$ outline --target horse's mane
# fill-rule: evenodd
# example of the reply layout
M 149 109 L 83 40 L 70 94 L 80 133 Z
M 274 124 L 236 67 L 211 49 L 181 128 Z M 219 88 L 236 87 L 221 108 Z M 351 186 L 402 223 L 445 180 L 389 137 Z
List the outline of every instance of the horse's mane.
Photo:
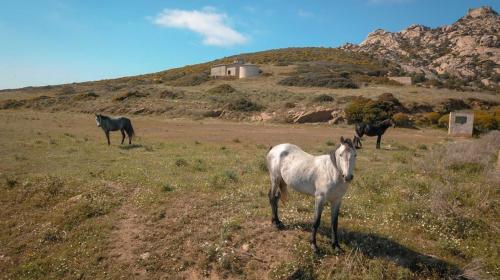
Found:
M 103 119 L 110 119 L 110 117 L 108 116 L 104 116 L 106 115 L 99 114 L 100 118 Z
M 386 119 L 382 121 L 376 123 L 375 125 L 377 126 L 386 125 L 390 124 L 391 120 L 389 117 L 388 119 Z

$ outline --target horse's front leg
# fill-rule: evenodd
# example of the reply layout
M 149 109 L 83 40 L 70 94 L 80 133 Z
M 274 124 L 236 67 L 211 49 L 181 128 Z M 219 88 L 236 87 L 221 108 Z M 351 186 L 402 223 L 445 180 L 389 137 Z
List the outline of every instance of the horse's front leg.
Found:
M 331 215 L 332 235 L 331 239 L 332 243 L 332 246 L 335 250 L 337 247 L 341 253 L 344 250 L 340 247 L 338 239 L 338 217 L 341 204 L 341 202 L 339 201 L 333 201 L 331 207 Z
M 383 135 L 379 135 L 378 134 L 377 139 L 376 149 L 380 149 L 381 137 Z
M 325 195 L 316 195 L 315 198 L 315 214 L 313 226 L 312 230 L 311 241 L 310 239 L 312 249 L 316 254 L 319 253 L 319 250 L 316 243 L 316 234 L 319 227 L 320 226 L 321 216 L 323 209 L 325 199 Z
M 106 129 L 105 134 L 107 139 L 108 145 L 109 147 L 110 145 L 110 140 L 109 131 L 107 130 Z

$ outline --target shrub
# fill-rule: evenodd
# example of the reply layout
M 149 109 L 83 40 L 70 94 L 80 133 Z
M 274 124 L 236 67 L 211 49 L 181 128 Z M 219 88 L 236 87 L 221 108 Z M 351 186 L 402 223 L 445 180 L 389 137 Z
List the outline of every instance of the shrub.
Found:
M 414 127 L 413 122 L 409 117 L 407 114 L 401 113 L 396 113 L 392 118 L 394 122 L 397 127 L 411 128 Z
M 235 111 L 250 112 L 255 111 L 259 111 L 263 109 L 263 106 L 260 105 L 252 101 L 247 98 L 239 98 L 232 101 L 228 104 L 228 108 L 231 110 Z
M 293 75 L 282 80 L 277 84 L 288 86 L 307 87 L 315 87 L 338 88 L 350 88 L 354 89 L 359 87 L 350 79 L 341 77 L 331 74 L 306 73 L 306 74 Z
M 424 113 L 424 115 L 423 115 L 426 120 L 428 120 L 429 124 L 434 124 L 432 125 L 438 124 L 439 120 L 441 117 L 441 115 L 439 113 L 435 112 L 427 112 L 429 113 Z
M 179 167 L 187 166 L 188 164 L 186 160 L 182 158 L 180 158 L 176 160 L 175 163 L 176 166 Z
M 122 94 L 114 98 L 115 101 L 122 101 L 127 100 L 133 98 L 138 98 L 147 97 L 148 95 L 147 93 L 143 93 L 138 91 L 129 91 L 129 92 Z
M 495 117 L 495 113 L 494 112 L 482 111 L 474 111 L 474 129 L 476 133 L 483 133 L 488 131 L 493 130 L 498 128 L 498 123 Z
M 92 91 L 85 93 L 81 93 L 75 96 L 74 95 L 74 100 L 91 100 L 96 98 L 100 96 L 98 95 Z
M 347 120 L 349 123 L 366 122 L 375 122 L 384 120 L 392 116 L 391 111 L 384 108 L 386 104 L 362 97 L 358 97 L 351 101 L 345 110 Z
M 449 124 L 449 114 L 444 114 L 446 115 L 441 116 L 438 121 L 438 126 L 443 128 L 447 128 Z
M 236 91 L 231 85 L 227 84 L 222 84 L 208 90 L 208 93 L 213 94 L 224 94 L 231 93 Z
M 20 100 L 6 99 L 8 100 L 1 101 L 0 104 L 0 109 L 13 109 L 24 106 L 26 103 L 26 101 L 24 100 Z
M 178 92 L 169 90 L 164 90 L 159 94 L 161 99 L 162 98 L 177 99 L 184 97 L 182 92 Z
M 286 108 L 288 109 L 292 108 L 295 108 L 296 106 L 296 104 L 292 102 L 287 102 L 283 105 L 285 109 Z
M 319 94 L 321 95 L 317 95 L 312 98 L 313 102 L 319 102 L 317 103 L 326 102 L 333 102 L 334 100 L 335 99 L 331 96 L 326 94 Z
M 74 94 L 76 91 L 72 86 L 66 85 L 62 87 L 61 88 L 59 92 L 61 94 Z

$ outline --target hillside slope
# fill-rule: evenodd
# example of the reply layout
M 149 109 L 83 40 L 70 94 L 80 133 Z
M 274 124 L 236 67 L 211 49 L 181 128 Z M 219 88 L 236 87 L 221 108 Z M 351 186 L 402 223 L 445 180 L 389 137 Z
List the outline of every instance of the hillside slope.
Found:
M 421 25 L 412 25 L 399 32 L 390 32 L 380 29 L 370 33 L 365 41 L 358 45 L 348 44 L 344 45 L 342 49 L 360 53 L 366 53 L 382 59 L 386 59 L 398 63 L 405 72 L 418 72 L 425 73 L 426 77 L 434 79 L 440 78 L 444 79 L 450 76 L 457 78 L 465 84 L 490 87 L 498 87 L 500 80 L 500 15 L 490 7 L 482 7 L 475 9 L 470 9 L 466 15 L 452 24 L 435 28 L 431 28 Z

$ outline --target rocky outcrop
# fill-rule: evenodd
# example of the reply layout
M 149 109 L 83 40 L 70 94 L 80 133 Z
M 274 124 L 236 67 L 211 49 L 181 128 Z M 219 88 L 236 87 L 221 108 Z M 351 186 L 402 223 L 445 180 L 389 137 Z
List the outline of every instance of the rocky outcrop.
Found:
M 404 71 L 411 72 L 424 73 L 427 78 L 436 78 L 440 75 L 457 77 L 469 83 L 480 82 L 488 86 L 497 86 L 500 79 L 500 37 L 500 16 L 490 7 L 482 7 L 475 9 L 470 9 L 466 15 L 451 25 L 447 25 L 436 28 L 431 28 L 421 25 L 412 25 L 399 32 L 390 32 L 380 29 L 369 34 L 365 41 L 358 45 L 346 44 L 341 48 L 352 51 L 368 53 L 398 63 Z
M 295 113 L 292 117 L 293 121 L 293 123 L 309 123 L 326 122 L 332 119 L 333 118 L 332 113 L 335 109 L 314 109 L 316 110 L 307 111 L 303 111 Z

